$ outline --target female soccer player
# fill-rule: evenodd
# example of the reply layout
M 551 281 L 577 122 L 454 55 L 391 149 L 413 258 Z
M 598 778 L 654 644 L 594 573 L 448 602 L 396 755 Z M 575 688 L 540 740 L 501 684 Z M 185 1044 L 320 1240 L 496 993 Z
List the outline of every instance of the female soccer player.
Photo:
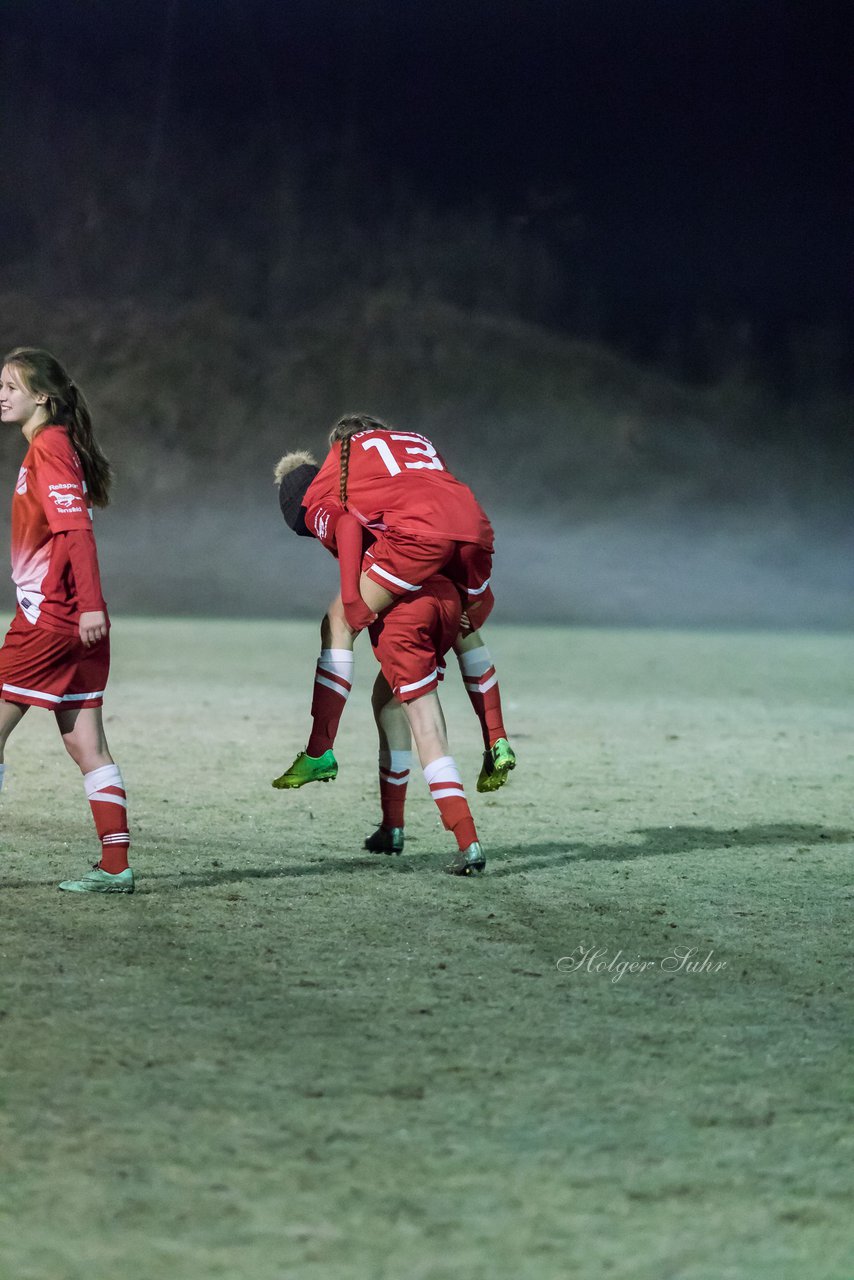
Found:
M 109 670 L 109 624 L 102 592 L 89 501 L 100 507 L 108 505 L 112 469 L 94 438 L 87 401 L 58 361 L 44 349 L 18 348 L 5 357 L 0 378 L 0 421 L 20 428 L 28 447 L 18 475 L 12 505 L 12 574 L 19 607 L 0 650 L 0 787 L 4 776 L 3 752 L 7 738 L 31 705 L 52 710 L 66 749 L 80 769 L 101 846 L 100 862 L 81 879 L 62 882 L 59 888 L 71 892 L 132 893 L 135 879 L 128 863 L 129 839 L 126 796 L 122 775 L 109 752 L 102 721 L 103 696 Z
M 493 544 L 492 526 L 469 488 L 453 477 L 426 436 L 396 431 L 370 415 L 347 415 L 332 429 L 330 452 L 319 472 L 308 454 L 285 455 L 276 471 L 285 521 L 302 533 L 315 536 L 338 556 L 337 524 L 346 512 L 355 516 L 371 543 L 359 584 L 358 600 L 349 601 L 362 627 L 400 595 L 417 589 L 427 577 L 440 571 L 453 581 L 465 599 L 464 626 L 454 644 L 466 688 L 481 725 L 485 750 L 477 790 L 492 791 L 503 785 L 516 762 L 503 725 L 498 681 L 491 657 L 478 629 L 490 614 L 494 600 L 489 584 Z M 331 748 L 352 682 L 354 633 L 338 600 L 324 618 L 312 706 L 313 729 L 306 748 L 274 785 L 289 788 L 336 777 L 338 768 Z

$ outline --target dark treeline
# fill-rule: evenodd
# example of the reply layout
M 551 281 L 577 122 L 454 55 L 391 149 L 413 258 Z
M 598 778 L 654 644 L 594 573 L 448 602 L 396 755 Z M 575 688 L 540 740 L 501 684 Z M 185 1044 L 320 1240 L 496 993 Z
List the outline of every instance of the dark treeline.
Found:
M 188 121 L 172 121 L 168 130 L 142 126 L 138 117 L 70 114 L 48 96 L 40 98 L 25 131 L 30 138 L 29 160 L 14 199 L 0 210 L 6 248 L 5 286 L 50 295 L 113 301 L 130 297 L 156 304 L 218 297 L 233 313 L 260 322 L 282 322 L 380 288 L 402 289 L 421 299 L 437 297 L 464 308 L 504 313 L 535 322 L 552 321 L 573 289 L 573 265 L 520 219 L 499 219 L 482 208 L 449 213 L 423 207 L 403 182 L 388 181 L 375 172 L 368 157 L 348 139 L 313 139 L 310 145 L 271 148 L 267 132 L 225 145 Z M 14 150 L 17 131 L 11 113 L 0 126 L 3 150 Z
M 256 485 L 282 446 L 323 447 L 324 431 L 345 410 L 363 408 L 436 435 L 487 500 L 517 507 L 537 501 L 580 514 L 609 502 L 652 498 L 665 506 L 758 504 L 845 521 L 854 457 L 844 333 L 812 322 L 763 355 L 757 327 L 691 312 L 663 340 L 657 359 L 638 362 L 607 340 L 620 325 L 585 247 L 587 231 L 568 194 L 528 193 L 518 212 L 432 206 L 407 182 L 374 164 L 355 136 L 331 132 L 272 145 L 273 125 L 211 133 L 201 121 L 166 110 L 151 117 L 63 108 L 60 96 L 47 91 L 23 99 L 0 119 L 2 154 L 16 156 L 25 137 L 26 162 L 16 166 L 13 196 L 0 206 L 4 268 L 1 326 L 9 341 L 52 346 L 76 371 L 121 452 L 124 485 L 168 501 L 191 485 L 223 485 L 230 462 L 240 465 L 243 484 Z
M 631 273 L 616 286 L 605 266 L 610 248 L 565 184 L 520 190 L 510 202 L 448 207 L 375 159 L 351 129 L 288 140 L 271 117 L 251 129 L 210 130 L 203 120 L 164 109 L 143 115 L 69 107 L 48 85 L 37 97 L 25 98 L 0 118 L 0 144 L 5 155 L 15 155 L 26 140 L 27 162 L 17 169 L 14 190 L 0 208 L 5 288 L 41 296 L 160 305 L 216 298 L 233 314 L 261 324 L 284 325 L 318 310 L 389 288 L 423 303 L 438 300 L 461 309 L 509 317 L 613 348 L 691 384 L 707 385 L 734 378 L 761 386 L 790 403 L 851 390 L 851 335 L 837 307 L 752 316 L 741 301 L 718 297 L 707 283 L 675 297 L 664 282 L 657 306 L 631 297 Z

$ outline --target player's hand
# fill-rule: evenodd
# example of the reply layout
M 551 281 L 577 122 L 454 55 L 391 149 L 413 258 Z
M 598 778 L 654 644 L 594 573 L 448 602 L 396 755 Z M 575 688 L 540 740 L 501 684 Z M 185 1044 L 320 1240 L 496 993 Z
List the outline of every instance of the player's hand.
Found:
M 353 631 L 358 632 L 370 626 L 376 619 L 378 615 L 369 609 L 360 596 L 356 601 L 344 601 L 344 611 L 347 624 Z
M 463 611 L 461 615 L 459 630 L 459 634 L 463 636 L 467 636 L 473 632 L 475 628 L 471 621 L 467 612 Z
M 79 620 L 79 635 L 84 646 L 90 647 L 100 640 L 106 637 L 108 631 L 106 615 L 103 611 L 91 611 L 81 613 Z

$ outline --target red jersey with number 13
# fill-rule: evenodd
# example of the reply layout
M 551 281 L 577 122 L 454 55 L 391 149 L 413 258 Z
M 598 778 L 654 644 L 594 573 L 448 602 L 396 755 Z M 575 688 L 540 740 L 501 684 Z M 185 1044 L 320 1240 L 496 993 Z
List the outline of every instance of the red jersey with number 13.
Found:
M 366 527 L 378 532 L 388 529 L 428 539 L 444 539 L 475 544 L 492 550 L 494 535 L 489 520 L 470 489 L 451 474 L 427 437 L 411 432 L 372 429 L 351 436 L 346 497 L 347 510 Z M 333 527 L 340 512 L 340 442 L 335 443 L 305 495 L 306 522 L 322 541 L 327 524 Z

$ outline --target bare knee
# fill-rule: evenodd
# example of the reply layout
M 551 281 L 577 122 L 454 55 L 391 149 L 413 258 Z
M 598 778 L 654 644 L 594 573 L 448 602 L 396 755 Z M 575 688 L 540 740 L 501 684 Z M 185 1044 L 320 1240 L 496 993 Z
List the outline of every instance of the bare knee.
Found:
M 403 709 L 396 703 L 392 690 L 383 674 L 378 672 L 371 694 L 371 703 L 375 721 L 379 726 L 382 715 L 398 707 L 399 713 L 403 715 Z
M 95 747 L 91 744 L 79 742 L 64 736 L 63 741 L 68 754 L 78 767 L 84 774 L 106 765 L 114 763 L 113 759 L 108 750 Z
M 0 700 L 0 760 L 2 760 L 6 742 L 11 733 L 23 717 L 27 709 L 25 705 Z
M 114 762 L 109 750 L 104 732 L 101 708 L 88 708 L 77 710 L 64 710 L 54 713 L 65 749 L 84 774 L 95 769 Z
M 325 648 L 331 648 L 353 650 L 355 634 L 348 624 L 344 612 L 343 605 L 339 596 L 330 606 L 321 624 L 321 645 Z
M 463 653 L 479 647 L 483 645 L 483 640 L 479 630 L 475 629 L 468 631 L 460 631 L 453 644 L 454 651 L 458 656 Z

